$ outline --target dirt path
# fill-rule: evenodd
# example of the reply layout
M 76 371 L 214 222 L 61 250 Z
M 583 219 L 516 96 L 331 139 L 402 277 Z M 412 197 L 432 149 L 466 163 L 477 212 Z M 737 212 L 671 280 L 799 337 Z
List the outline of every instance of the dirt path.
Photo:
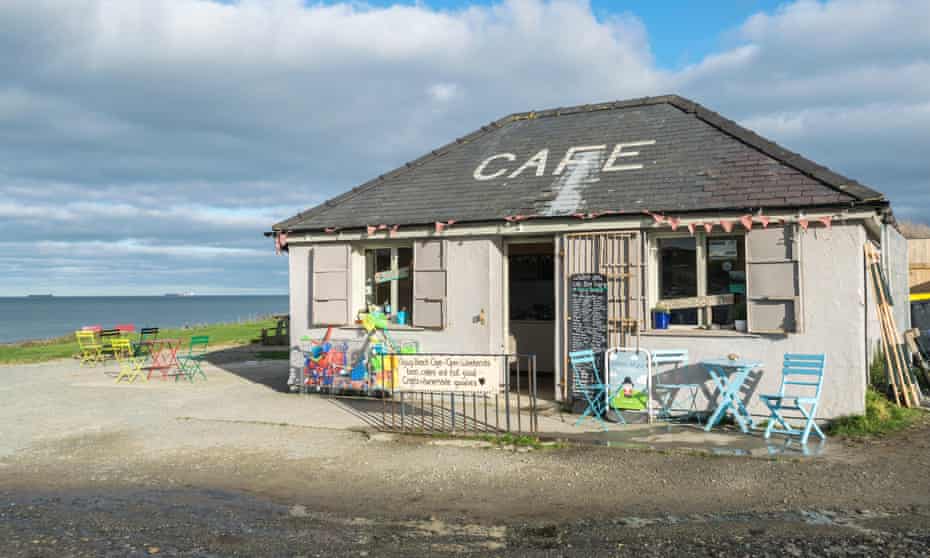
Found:
M 930 538 L 930 420 L 887 440 L 847 445 L 831 459 L 769 460 L 586 447 L 523 452 L 458 442 L 240 423 L 186 420 L 161 425 L 163 438 L 188 437 L 188 447 L 161 448 L 139 431 L 78 435 L 32 447 L 0 464 L 0 489 L 3 493 L 0 555 L 108 554 L 145 554 L 157 546 L 158 554 L 201 555 L 408 555 L 412 553 L 470 551 L 522 555 L 527 552 L 584 555 L 607 553 L 661 555 L 671 549 L 713 553 L 714 549 L 763 555 L 793 548 L 801 555 L 824 552 L 884 554 L 896 547 L 904 556 L 927 551 Z
M 250 367 L 211 371 L 211 381 L 186 387 L 170 383 L 120 387 L 81 370 L 63 373 L 52 366 L 2 370 L 0 377 L 0 556 L 300 556 L 416 556 L 466 552 L 507 555 L 612 555 L 665 556 L 669 554 L 744 555 L 927 555 L 930 536 L 930 417 L 903 433 L 878 441 L 849 443 L 831 438 L 825 457 L 806 459 L 769 459 L 595 447 L 575 447 L 531 451 L 480 443 L 363 433 L 338 428 L 345 423 L 332 403 L 314 405 L 268 388 L 264 380 L 278 377 Z M 236 420 L 251 415 L 262 420 Z

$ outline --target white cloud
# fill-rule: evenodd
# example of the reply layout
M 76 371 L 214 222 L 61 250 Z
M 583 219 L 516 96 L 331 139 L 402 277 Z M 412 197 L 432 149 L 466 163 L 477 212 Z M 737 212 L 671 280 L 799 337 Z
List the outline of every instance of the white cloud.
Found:
M 456 84 L 452 83 L 437 83 L 429 86 L 427 89 L 427 93 L 432 100 L 439 102 L 446 102 L 454 98 L 458 92 L 458 88 Z
M 919 0 L 796 2 L 751 17 L 724 37 L 729 46 L 678 72 L 662 71 L 652 59 L 648 29 L 631 13 L 597 19 L 585 0 L 513 0 L 455 10 L 434 10 L 423 4 L 378 8 L 359 3 L 307 3 L 300 0 L 242 0 L 234 4 L 197 0 L 13 0 L 0 3 L 0 236 L 54 253 L 75 249 L 91 261 L 116 252 L 171 267 L 173 257 L 248 259 L 270 248 L 261 234 L 270 224 L 354 186 L 510 112 L 674 92 L 682 93 L 889 195 L 900 213 L 917 217 L 930 209 L 925 193 L 930 177 L 921 148 L 929 144 L 927 113 L 930 82 L 930 2 Z M 260 275 L 248 261 L 216 277 L 228 288 L 247 288 L 270 276 L 283 292 L 287 282 L 271 272 Z M 275 271 L 285 270 L 284 257 L 269 262 Z
M 71 242 L 63 241 L 40 241 L 33 243 L 0 243 L 0 246 L 23 249 L 27 247 L 34 248 L 39 254 L 47 256 L 65 255 L 95 258 L 104 258 L 118 256 L 166 256 L 177 258 L 209 259 L 214 258 L 266 258 L 273 254 L 270 248 L 266 250 L 192 244 L 176 245 L 167 245 L 151 241 L 129 238 L 111 241 L 82 241 Z

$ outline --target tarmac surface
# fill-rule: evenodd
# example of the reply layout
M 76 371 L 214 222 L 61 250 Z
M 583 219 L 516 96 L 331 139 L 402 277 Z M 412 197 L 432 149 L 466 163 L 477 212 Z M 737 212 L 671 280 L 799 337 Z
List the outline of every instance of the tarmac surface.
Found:
M 766 556 L 853 555 L 929 555 L 930 539 L 930 419 L 889 438 L 857 442 L 830 439 L 817 457 L 775 451 L 756 438 L 723 430 L 708 436 L 694 428 L 631 427 L 604 435 L 571 430 L 572 417 L 549 416 L 564 438 L 600 439 L 602 444 L 538 449 L 497 445 L 483 440 L 432 438 L 379 433 L 337 399 L 287 394 L 280 362 L 259 361 L 246 350 L 220 354 L 206 370 L 210 380 L 193 384 L 161 380 L 117 386 L 103 369 L 80 368 L 69 362 L 0 368 L 0 556 L 398 556 L 460 554 L 521 556 L 710 555 Z

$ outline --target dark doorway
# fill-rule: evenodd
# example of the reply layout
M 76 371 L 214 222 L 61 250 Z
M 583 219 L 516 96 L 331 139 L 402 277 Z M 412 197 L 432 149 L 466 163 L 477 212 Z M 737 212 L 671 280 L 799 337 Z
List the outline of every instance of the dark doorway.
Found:
M 509 325 L 511 350 L 521 354 L 535 354 L 537 361 L 537 393 L 544 397 L 554 392 L 554 337 L 555 317 L 554 250 L 552 241 L 532 243 L 510 244 L 508 248 L 509 280 Z

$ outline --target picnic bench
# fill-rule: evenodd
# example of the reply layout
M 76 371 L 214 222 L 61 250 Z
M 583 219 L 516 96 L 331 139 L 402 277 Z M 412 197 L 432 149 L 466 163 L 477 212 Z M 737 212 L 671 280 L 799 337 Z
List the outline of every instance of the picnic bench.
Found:
M 272 318 L 276 320 L 276 324 L 274 328 L 262 328 L 261 333 L 261 344 L 266 346 L 271 345 L 289 345 L 290 341 L 289 334 L 289 324 L 290 320 L 289 315 L 277 315 Z

